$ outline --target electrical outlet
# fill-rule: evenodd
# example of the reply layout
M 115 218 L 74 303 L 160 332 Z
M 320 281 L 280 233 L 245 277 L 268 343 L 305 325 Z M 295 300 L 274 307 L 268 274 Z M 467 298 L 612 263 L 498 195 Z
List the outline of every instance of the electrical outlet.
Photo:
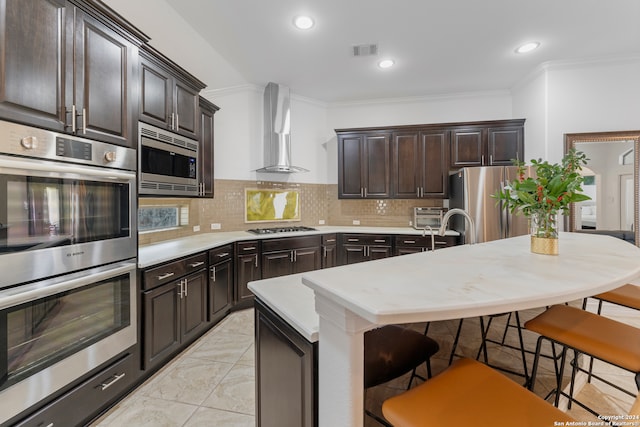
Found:
M 321 219 L 320 221 L 319 219 L 319 225 L 325 225 L 325 220 Z
M 199 232 L 200 230 L 200 226 L 198 225 L 194 226 L 193 227 L 193 232 Z
M 219 223 L 211 223 L 211 229 L 213 230 L 217 230 L 221 229 L 221 224 Z
M 360 220 L 353 220 L 352 223 L 354 225 L 360 225 Z

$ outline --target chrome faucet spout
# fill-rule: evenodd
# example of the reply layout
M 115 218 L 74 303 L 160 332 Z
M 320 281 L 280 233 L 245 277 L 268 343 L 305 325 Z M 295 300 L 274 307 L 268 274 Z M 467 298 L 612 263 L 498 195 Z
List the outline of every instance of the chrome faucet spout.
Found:
M 432 251 L 435 250 L 435 235 L 434 231 L 432 227 L 428 225 L 426 225 L 423 229 L 423 237 L 427 236 L 426 235 L 426 230 L 428 229 L 430 233 L 431 237 L 431 249 Z
M 447 211 L 443 217 L 441 226 L 438 233 L 440 236 L 444 236 L 447 230 L 447 225 L 450 218 L 456 214 L 461 215 L 466 219 L 469 225 L 468 234 L 469 234 L 468 241 L 469 244 L 476 244 L 476 239 L 475 226 L 472 217 L 464 209 L 454 208 Z

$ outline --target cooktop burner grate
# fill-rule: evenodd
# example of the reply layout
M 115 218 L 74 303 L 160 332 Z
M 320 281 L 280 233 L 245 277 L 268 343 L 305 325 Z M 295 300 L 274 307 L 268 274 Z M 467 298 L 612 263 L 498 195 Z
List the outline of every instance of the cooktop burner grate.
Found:
M 316 230 L 310 227 L 302 226 L 294 226 L 290 227 L 284 227 L 262 228 L 250 229 L 246 231 L 256 234 L 272 234 L 290 232 L 314 231 Z

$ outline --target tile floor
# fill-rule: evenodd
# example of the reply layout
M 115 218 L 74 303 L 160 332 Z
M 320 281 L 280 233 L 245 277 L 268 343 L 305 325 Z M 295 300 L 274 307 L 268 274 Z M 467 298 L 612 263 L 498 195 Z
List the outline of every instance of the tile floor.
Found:
M 230 315 L 92 425 L 92 427 L 148 426 L 159 427 L 201 427 L 209 426 L 242 427 L 255 425 L 255 395 L 253 310 L 244 310 Z M 624 414 L 630 408 L 633 398 L 595 381 L 584 386 L 577 396 L 605 415 Z M 458 321 L 432 322 L 428 334 L 439 342 L 441 349 L 432 361 L 434 374 L 446 368 Z M 408 375 L 367 391 L 365 405 L 377 414 L 382 400 L 401 391 L 407 385 Z M 458 352 L 466 356 L 475 357 L 479 344 L 480 336 L 478 319 L 467 319 L 464 324 Z M 521 371 L 522 365 L 519 353 L 508 348 L 489 345 L 490 363 Z M 554 384 L 551 361 L 543 358 L 534 390 L 538 395 L 545 396 Z M 595 369 L 615 382 L 624 385 L 630 390 L 635 390 L 633 375 L 625 371 L 599 363 Z M 576 405 L 569 411 L 575 419 L 586 421 L 598 419 Z M 506 320 L 505 316 L 495 318 L 491 331 L 496 339 L 501 334 Z M 618 319 L 640 327 L 640 319 L 634 311 L 622 316 L 616 311 Z M 525 331 L 525 348 L 534 350 L 537 336 Z M 521 312 L 522 322 L 536 315 L 540 310 Z M 518 336 L 511 327 L 506 340 L 514 343 Z M 377 423 L 367 417 L 364 426 L 379 427 Z M 410 325 L 420 331 L 424 331 L 424 324 Z M 522 377 L 506 374 L 521 383 Z M 533 356 L 528 354 L 528 364 L 532 364 Z

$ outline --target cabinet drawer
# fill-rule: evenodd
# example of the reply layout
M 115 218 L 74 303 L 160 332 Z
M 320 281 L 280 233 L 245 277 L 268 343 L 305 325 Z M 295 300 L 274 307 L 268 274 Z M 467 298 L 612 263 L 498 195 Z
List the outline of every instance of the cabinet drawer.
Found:
M 184 264 L 184 273 L 187 274 L 203 269 L 207 268 L 207 253 L 201 253 L 187 258 L 182 261 Z
M 327 245 L 336 244 L 337 242 L 337 234 L 333 233 L 334 234 L 330 234 L 322 235 L 322 243 L 323 245 Z
M 317 234 L 312 236 L 296 237 L 286 238 L 270 239 L 262 241 L 262 252 L 264 253 L 276 251 L 288 250 L 311 247 L 319 247 L 321 244 L 321 237 Z
M 134 383 L 137 373 L 137 360 L 132 354 L 128 354 L 45 407 L 17 425 L 23 427 L 39 427 L 52 425 L 61 426 L 84 425 L 85 421 L 110 404 Z
M 184 275 L 185 273 L 185 264 L 183 260 L 179 260 L 165 264 L 149 269 L 144 272 L 143 289 L 147 290 L 172 281 Z
M 431 236 L 426 237 L 418 236 L 395 236 L 395 245 L 398 247 L 424 247 L 431 244 Z M 437 236 L 436 239 L 437 242 Z
M 209 262 L 211 266 L 219 262 L 225 261 L 233 256 L 233 249 L 232 245 L 225 245 L 220 247 L 213 249 L 209 251 Z
M 344 234 L 342 240 L 344 244 L 350 244 L 376 246 L 391 246 L 391 242 L 392 236 L 386 235 L 374 235 L 352 234 Z
M 238 242 L 237 245 L 237 255 L 249 254 L 253 253 L 257 253 L 259 249 L 259 241 L 245 241 L 243 242 Z

